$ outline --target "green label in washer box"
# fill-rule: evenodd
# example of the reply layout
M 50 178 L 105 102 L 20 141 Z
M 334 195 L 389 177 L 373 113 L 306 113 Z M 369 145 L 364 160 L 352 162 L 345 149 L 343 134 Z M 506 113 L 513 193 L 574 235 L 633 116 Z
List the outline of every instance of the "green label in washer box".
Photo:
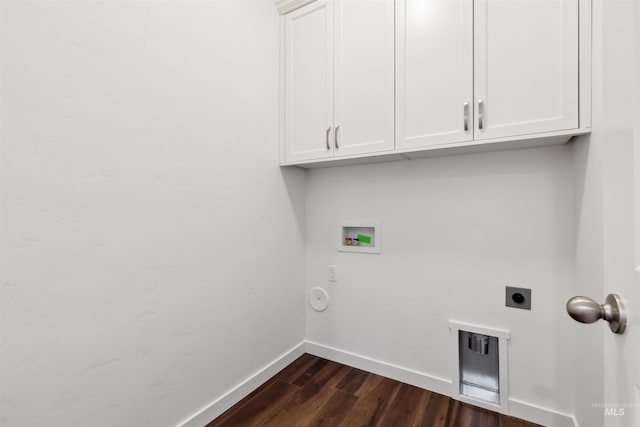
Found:
M 357 237 L 360 242 L 370 244 L 371 242 L 371 236 L 364 235 L 360 234 L 358 234 Z

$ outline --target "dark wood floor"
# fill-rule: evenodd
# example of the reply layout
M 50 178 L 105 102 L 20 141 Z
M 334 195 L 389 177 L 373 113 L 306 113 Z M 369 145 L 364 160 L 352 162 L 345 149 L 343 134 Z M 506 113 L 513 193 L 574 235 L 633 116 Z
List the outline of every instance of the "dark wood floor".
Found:
M 537 425 L 511 417 L 502 415 L 453 400 L 448 397 L 380 376 L 310 355 L 305 354 L 207 426 L 212 427 L 269 426 L 277 427 L 332 426 L 354 427 L 358 426 L 403 427 L 414 426 L 437 427 L 536 427 Z

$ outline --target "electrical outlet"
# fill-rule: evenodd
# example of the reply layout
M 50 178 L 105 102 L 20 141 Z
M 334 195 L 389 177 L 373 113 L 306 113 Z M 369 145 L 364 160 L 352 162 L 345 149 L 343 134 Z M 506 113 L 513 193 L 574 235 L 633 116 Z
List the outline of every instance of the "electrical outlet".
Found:
M 336 265 L 329 265 L 328 268 L 328 280 L 331 282 L 337 282 L 336 269 L 337 268 Z
M 531 289 L 525 288 L 520 288 L 507 286 L 506 289 L 505 301 L 505 305 L 508 307 L 531 310 Z

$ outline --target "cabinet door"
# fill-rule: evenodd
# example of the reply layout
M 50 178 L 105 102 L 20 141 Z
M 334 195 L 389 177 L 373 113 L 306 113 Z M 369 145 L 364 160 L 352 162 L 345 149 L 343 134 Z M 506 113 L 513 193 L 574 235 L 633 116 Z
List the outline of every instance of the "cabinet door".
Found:
M 473 136 L 473 9 L 471 0 L 398 0 L 396 6 L 396 44 L 397 66 L 396 123 L 397 129 L 396 148 L 400 149 L 458 142 L 471 141 Z
M 578 0 L 474 0 L 475 62 L 475 129 L 474 139 L 480 140 L 484 139 L 573 129 L 578 127 L 578 39 Z
M 391 151 L 394 147 L 394 0 L 336 0 L 334 4 L 335 10 L 335 64 L 334 85 L 335 106 L 334 119 L 336 135 L 334 156 Z
M 333 24 L 332 1 L 318 0 L 285 16 L 284 35 L 285 39 L 284 114 L 284 141 L 286 162 L 329 157 L 333 156 L 332 140 L 333 108 Z

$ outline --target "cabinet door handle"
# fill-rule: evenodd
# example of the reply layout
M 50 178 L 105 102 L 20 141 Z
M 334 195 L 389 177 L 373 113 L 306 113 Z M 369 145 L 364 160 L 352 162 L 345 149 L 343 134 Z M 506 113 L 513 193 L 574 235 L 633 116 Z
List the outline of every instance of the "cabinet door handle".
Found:
M 484 103 L 482 99 L 478 100 L 478 126 L 480 130 L 482 130 L 484 126 L 483 121 L 483 113 Z
M 326 149 L 328 150 L 332 149 L 331 148 L 329 141 L 329 136 L 331 128 L 332 127 L 328 127 L 326 131 Z
M 338 133 L 340 126 L 338 126 L 340 125 L 336 126 L 334 134 L 334 145 L 336 149 L 339 149 L 338 137 Z
M 469 104 L 470 103 L 466 102 L 464 104 L 464 131 L 467 132 L 468 130 L 468 116 Z

